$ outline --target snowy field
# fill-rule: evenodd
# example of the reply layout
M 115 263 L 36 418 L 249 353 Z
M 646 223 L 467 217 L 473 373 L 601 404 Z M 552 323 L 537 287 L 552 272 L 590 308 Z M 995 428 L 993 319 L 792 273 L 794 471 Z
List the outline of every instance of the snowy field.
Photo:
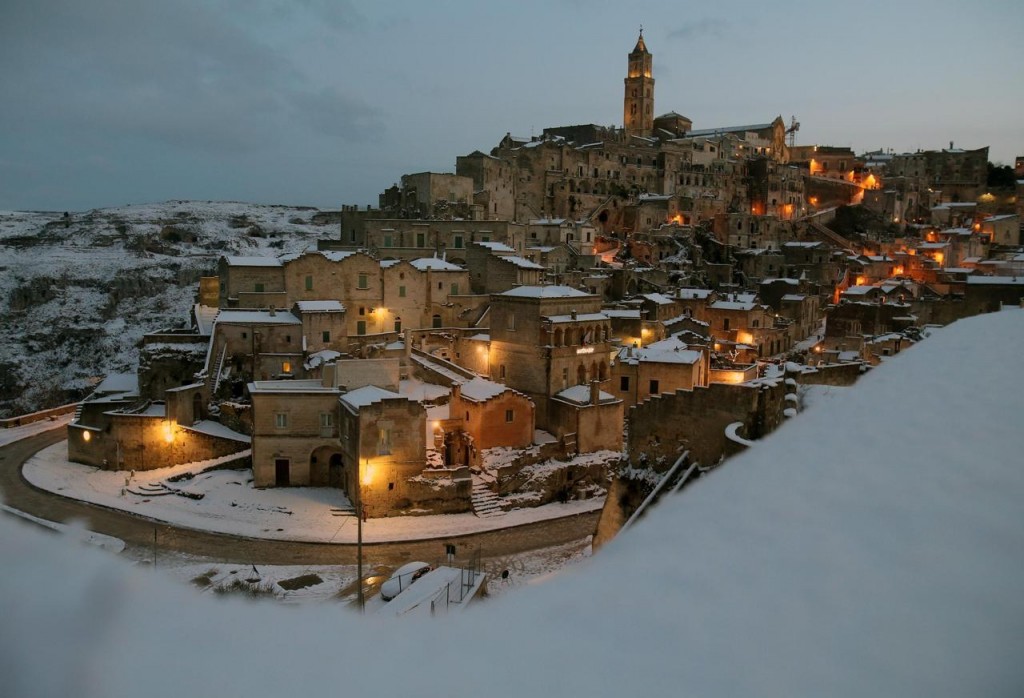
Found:
M 320 605 L 285 608 L 274 604 L 214 603 L 143 569 L 0 520 L 0 617 L 0 670 L 5 696 L 94 696 L 266 695 L 353 693 L 519 696 L 528 694 L 605 696 L 660 695 L 753 696 L 1018 696 L 1024 680 L 1020 651 L 1024 630 L 1024 469 L 1021 465 L 1019 346 L 1024 345 L 1024 311 L 1010 311 L 960 321 L 866 375 L 856 388 L 796 417 L 785 427 L 660 506 L 593 557 L 567 568 L 550 583 L 530 586 L 455 617 L 408 622 L 365 619 Z
M 255 489 L 250 470 L 217 470 L 196 475 L 192 480 L 176 483 L 165 482 L 168 475 L 181 474 L 182 467 L 135 473 L 126 488 L 126 474 L 68 462 L 66 441 L 42 450 L 26 463 L 23 473 L 28 481 L 41 489 L 183 527 L 254 538 L 352 544 L 357 539 L 356 520 L 348 514 L 351 506 L 344 493 L 335 488 L 315 487 Z M 368 543 L 422 540 L 475 533 L 558 518 L 601 509 L 604 497 L 515 510 L 494 518 L 480 518 L 471 513 L 462 514 L 371 519 L 363 525 L 363 540 Z M 173 494 L 159 495 L 130 493 L 143 492 L 162 481 L 170 488 L 204 496 L 199 500 Z

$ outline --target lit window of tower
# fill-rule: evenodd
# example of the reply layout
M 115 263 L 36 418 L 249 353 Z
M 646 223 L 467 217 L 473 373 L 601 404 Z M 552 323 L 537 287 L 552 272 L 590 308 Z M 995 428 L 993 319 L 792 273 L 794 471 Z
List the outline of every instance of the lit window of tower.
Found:
M 628 57 L 628 73 L 625 79 L 624 110 L 623 126 L 628 135 L 649 135 L 653 132 L 654 109 L 654 80 L 652 76 L 652 56 L 645 44 L 641 27 L 639 37 L 635 47 Z

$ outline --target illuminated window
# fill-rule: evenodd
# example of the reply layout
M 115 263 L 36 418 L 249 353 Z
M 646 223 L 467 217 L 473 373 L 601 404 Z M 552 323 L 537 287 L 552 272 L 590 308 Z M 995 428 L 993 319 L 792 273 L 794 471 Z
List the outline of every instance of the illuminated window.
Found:
M 283 361 L 282 364 L 282 373 L 291 373 L 291 365 L 289 361 Z

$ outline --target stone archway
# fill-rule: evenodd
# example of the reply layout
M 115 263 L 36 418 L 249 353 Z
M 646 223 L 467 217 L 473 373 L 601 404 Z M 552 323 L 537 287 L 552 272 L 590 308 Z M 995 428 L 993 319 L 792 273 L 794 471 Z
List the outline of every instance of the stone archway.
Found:
M 340 452 L 335 448 L 331 446 L 321 446 L 316 449 L 310 454 L 309 469 L 309 485 L 314 486 L 325 487 L 330 485 L 331 477 L 331 464 L 336 460 L 340 465 Z

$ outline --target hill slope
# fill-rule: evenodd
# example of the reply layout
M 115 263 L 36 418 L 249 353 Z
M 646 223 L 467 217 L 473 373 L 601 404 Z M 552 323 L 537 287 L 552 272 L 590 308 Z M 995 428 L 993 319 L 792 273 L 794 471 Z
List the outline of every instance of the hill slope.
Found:
M 70 215 L 47 212 L 0 212 L 0 320 L 5 331 L 0 335 L 0 416 L 22 413 L 79 398 L 97 378 L 111 372 L 134 371 L 138 358 L 138 346 L 143 333 L 186 322 L 200 276 L 214 274 L 220 254 L 269 255 L 299 251 L 314 245 L 317 238 L 337 237 L 337 227 L 313 223 L 317 209 L 224 202 L 171 201 L 158 204 L 94 210 Z

